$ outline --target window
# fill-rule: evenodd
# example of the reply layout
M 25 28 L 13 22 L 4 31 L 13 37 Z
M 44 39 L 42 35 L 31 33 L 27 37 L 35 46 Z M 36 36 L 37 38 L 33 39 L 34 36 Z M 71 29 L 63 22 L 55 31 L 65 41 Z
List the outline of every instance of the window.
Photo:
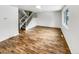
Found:
M 66 26 L 68 25 L 69 17 L 69 10 L 67 8 L 64 13 L 64 22 Z
M 63 14 L 62 18 L 63 16 L 62 23 L 64 26 L 65 27 L 68 29 L 69 19 L 69 9 L 67 8 L 65 9 L 64 10 L 62 16 Z

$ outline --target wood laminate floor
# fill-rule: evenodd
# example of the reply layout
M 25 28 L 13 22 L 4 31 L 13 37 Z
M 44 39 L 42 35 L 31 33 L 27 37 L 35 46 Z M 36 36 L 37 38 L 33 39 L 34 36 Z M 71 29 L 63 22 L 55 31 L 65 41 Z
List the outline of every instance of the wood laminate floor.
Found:
M 67 44 L 64 37 L 60 28 L 56 28 L 46 27 L 41 26 L 37 26 L 27 31 L 21 31 L 21 34 L 18 35 L 10 38 L 1 42 L 0 43 L 0 53 L 15 54 L 64 54 L 69 53 L 67 54 L 71 53 Z

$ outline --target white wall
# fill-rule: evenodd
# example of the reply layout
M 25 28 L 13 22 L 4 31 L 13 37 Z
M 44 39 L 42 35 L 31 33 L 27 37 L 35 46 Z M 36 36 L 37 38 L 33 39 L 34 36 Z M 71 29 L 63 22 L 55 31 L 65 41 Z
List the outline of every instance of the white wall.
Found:
M 17 8 L 11 6 L 6 6 L 8 5 L 4 6 L 6 5 L 2 6 L 4 5 L 0 5 L 0 41 L 2 41 L 13 36 L 17 35 L 18 33 L 18 8 Z
M 27 30 L 33 27 L 38 26 L 43 26 L 52 27 L 56 27 L 60 28 L 61 26 L 62 19 L 61 18 L 61 12 L 59 11 L 56 12 L 56 11 L 52 12 L 39 12 L 35 13 L 37 14 L 37 17 L 32 18 L 32 19 L 29 25 L 27 26 L 29 27 L 26 27 Z
M 68 29 L 66 29 L 62 24 L 62 30 L 66 38 L 66 40 L 70 48 L 72 53 L 79 53 L 79 46 L 78 48 L 79 42 L 79 6 L 75 6 L 73 5 L 71 6 L 65 6 L 65 7 L 62 11 L 62 17 L 63 17 L 63 13 L 66 8 L 70 9 L 69 10 L 69 20 Z M 61 19 L 63 20 L 63 18 Z
M 30 29 L 36 26 L 37 25 L 37 21 L 36 23 L 37 18 L 32 18 L 31 22 L 29 24 L 26 28 L 26 30 Z
M 62 22 L 61 17 L 61 12 L 59 11 L 56 12 L 56 11 L 52 12 L 41 12 L 37 13 L 38 17 L 37 15 L 37 25 L 43 26 L 54 27 L 61 27 L 61 20 Z

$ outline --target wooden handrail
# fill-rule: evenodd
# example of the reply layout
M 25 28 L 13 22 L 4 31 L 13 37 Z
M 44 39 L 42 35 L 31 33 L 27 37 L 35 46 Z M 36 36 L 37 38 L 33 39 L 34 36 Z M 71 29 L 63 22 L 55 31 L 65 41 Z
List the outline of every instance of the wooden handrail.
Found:
M 24 24 L 25 22 L 27 27 L 28 25 L 29 24 L 34 13 L 32 13 L 24 22 L 20 25 L 20 29 Z

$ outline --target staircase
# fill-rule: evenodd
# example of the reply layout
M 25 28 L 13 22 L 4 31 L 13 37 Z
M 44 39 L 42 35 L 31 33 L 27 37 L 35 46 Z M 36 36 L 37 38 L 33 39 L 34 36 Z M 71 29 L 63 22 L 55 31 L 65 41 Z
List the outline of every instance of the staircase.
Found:
M 18 24 L 19 30 L 20 33 L 20 30 L 25 30 L 26 29 L 26 25 L 27 27 L 28 25 L 32 19 L 32 18 L 34 14 L 33 12 L 24 10 L 19 9 L 19 19 L 18 23 L 20 24 Z

